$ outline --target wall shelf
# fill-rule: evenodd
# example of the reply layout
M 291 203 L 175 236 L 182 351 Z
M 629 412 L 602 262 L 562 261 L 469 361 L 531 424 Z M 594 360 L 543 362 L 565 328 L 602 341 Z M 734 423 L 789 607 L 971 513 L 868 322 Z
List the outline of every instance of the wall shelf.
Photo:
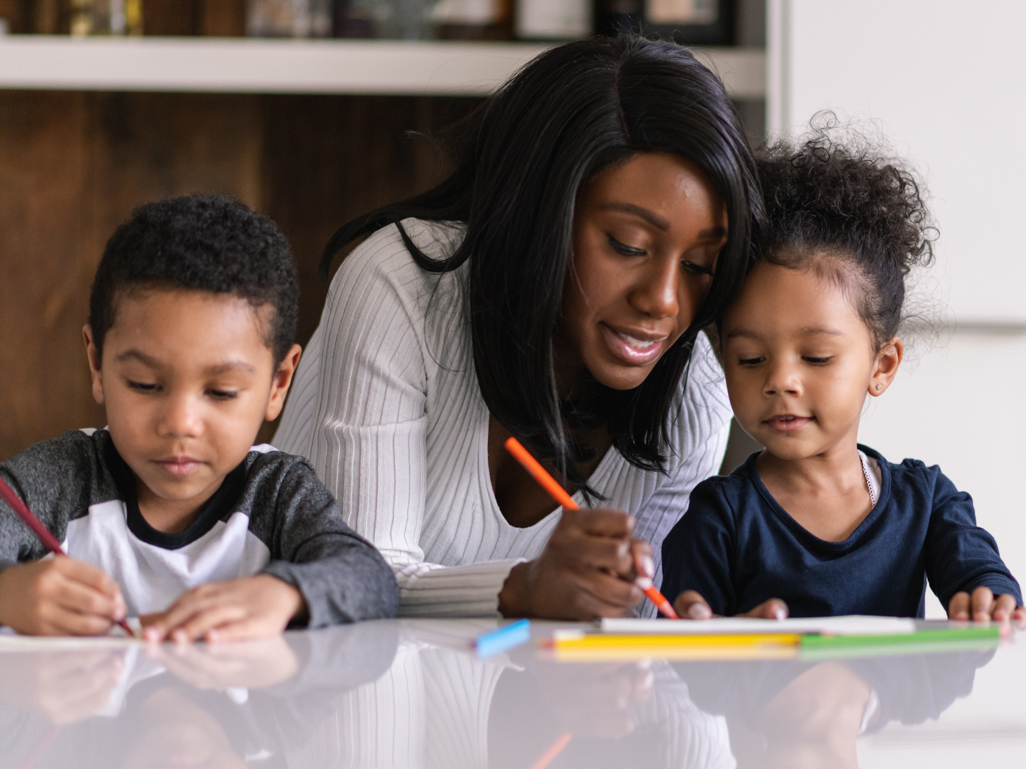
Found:
M 231 38 L 72 38 L 64 36 L 0 35 L 0 89 L 178 92 L 348 94 L 471 96 L 487 95 L 526 62 L 547 48 L 542 44 L 358 40 L 282 40 Z M 695 48 L 696 56 L 720 74 L 734 99 L 760 99 L 765 97 L 765 51 L 753 48 Z

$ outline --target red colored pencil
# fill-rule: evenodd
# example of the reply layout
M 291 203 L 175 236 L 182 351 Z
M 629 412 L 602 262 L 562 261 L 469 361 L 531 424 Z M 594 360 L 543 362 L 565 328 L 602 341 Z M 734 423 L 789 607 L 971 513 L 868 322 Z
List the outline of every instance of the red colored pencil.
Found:
M 523 446 L 517 439 L 510 437 L 505 443 L 506 449 L 556 502 L 566 509 L 576 510 L 580 508 L 573 499 Z M 639 577 L 636 582 L 646 595 L 664 615 L 671 619 L 679 619 L 668 600 L 655 588 L 650 578 L 644 577 Z
M 48 529 L 36 518 L 8 484 L 0 477 L 0 495 L 20 518 L 32 531 L 44 546 L 53 554 L 67 556 L 61 545 Z M 129 625 L 123 620 L 118 620 L 117 624 L 131 637 L 137 637 Z

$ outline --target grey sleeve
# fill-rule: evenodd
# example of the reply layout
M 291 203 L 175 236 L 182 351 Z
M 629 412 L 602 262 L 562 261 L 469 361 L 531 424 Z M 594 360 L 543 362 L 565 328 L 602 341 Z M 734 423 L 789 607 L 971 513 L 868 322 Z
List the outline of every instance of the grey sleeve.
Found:
M 308 627 L 313 628 L 367 619 L 395 617 L 398 608 L 399 592 L 393 572 L 375 548 L 346 525 L 332 496 L 318 479 L 312 467 L 304 460 L 294 459 L 280 480 L 270 510 L 254 508 L 251 517 L 266 519 L 265 536 L 261 536 L 271 551 L 271 562 L 262 570 L 297 588 L 305 599 L 309 614 Z
M 34 444 L 0 465 L 0 475 L 40 522 L 61 542 L 65 539 L 69 521 L 87 513 L 90 504 L 104 492 L 114 493 L 112 484 L 99 467 L 97 443 L 92 437 L 79 431 L 71 431 L 59 437 Z M 17 563 L 43 558 L 48 552 L 28 527 L 4 501 L 0 498 L 0 570 Z

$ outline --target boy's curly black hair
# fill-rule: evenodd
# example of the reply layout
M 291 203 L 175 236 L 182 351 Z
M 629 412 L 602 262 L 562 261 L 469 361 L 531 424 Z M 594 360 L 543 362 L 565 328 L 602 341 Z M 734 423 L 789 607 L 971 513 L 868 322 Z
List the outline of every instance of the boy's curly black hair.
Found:
M 933 242 L 937 236 L 918 182 L 911 171 L 895 161 L 882 157 L 864 138 L 848 135 L 852 141 L 844 146 L 833 141 L 830 135 L 835 123 L 814 130 L 812 136 L 799 146 L 780 141 L 759 153 L 757 164 L 766 207 L 766 222 L 759 236 L 758 260 L 796 269 L 812 269 L 838 282 L 851 297 L 860 316 L 871 331 L 877 349 L 896 334 L 901 323 L 905 292 L 905 277 L 915 265 L 928 265 L 933 259 Z
M 115 322 L 119 293 L 135 288 L 196 290 L 239 297 L 249 302 L 255 309 L 269 304 L 275 312 L 266 332 L 266 342 L 278 366 L 294 343 L 298 310 L 298 279 L 288 241 L 274 222 L 229 196 L 196 194 L 148 203 L 134 210 L 129 220 L 119 226 L 107 243 L 91 288 L 89 321 L 97 351 L 101 355 L 105 335 Z

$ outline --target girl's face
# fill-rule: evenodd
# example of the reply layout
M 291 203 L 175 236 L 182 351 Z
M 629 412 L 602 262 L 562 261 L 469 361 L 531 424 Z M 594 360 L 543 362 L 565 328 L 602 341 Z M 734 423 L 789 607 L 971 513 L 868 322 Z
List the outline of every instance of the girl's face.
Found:
M 834 449 L 854 451 L 860 416 L 867 392 L 875 397 L 885 391 L 899 368 L 902 352 L 901 340 L 895 337 L 876 353 L 871 334 L 840 286 L 810 270 L 801 271 L 760 261 L 749 274 L 738 297 L 725 316 L 721 332 L 727 387 L 736 418 L 743 429 L 779 459 L 796 460 L 828 455 Z
M 567 280 L 554 341 L 560 387 L 570 387 L 587 370 L 600 384 L 625 391 L 641 385 L 657 362 L 689 326 L 711 286 L 718 256 L 727 241 L 727 217 L 724 203 L 698 166 L 669 153 L 644 153 L 594 178 L 579 192 L 573 231 L 574 267 Z

